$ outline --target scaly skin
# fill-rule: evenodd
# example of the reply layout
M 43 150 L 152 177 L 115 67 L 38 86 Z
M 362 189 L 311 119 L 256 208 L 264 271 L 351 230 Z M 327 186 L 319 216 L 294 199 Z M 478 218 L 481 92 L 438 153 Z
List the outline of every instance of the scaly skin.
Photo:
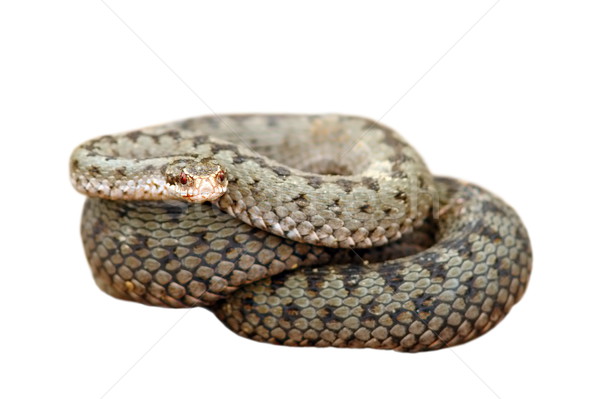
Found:
M 496 196 L 472 184 L 432 176 L 418 154 L 391 129 L 364 118 L 334 115 L 230 115 L 196 118 L 88 141 L 75 149 L 71 158 L 71 180 L 76 189 L 88 196 L 80 226 L 85 249 L 97 286 L 114 297 L 156 306 L 208 308 L 235 333 L 258 341 L 295 346 L 367 347 L 416 352 L 460 344 L 481 335 L 497 324 L 523 295 L 531 272 L 531 246 L 524 226 L 513 209 Z M 200 199 L 214 200 L 212 204 L 194 202 Z
M 481 335 L 497 324 L 523 295 L 531 272 L 531 249 L 526 230 L 516 213 L 504 202 L 481 188 L 454 180 L 437 178 L 436 185 L 441 211 L 399 241 L 386 246 L 355 251 L 314 246 L 283 239 L 247 225 L 210 205 L 174 202 L 116 201 L 97 198 L 87 199 L 82 220 L 82 235 L 87 256 L 98 286 L 110 295 L 151 305 L 174 307 L 204 306 L 210 309 L 234 332 L 258 341 L 297 346 L 369 347 L 413 352 L 436 349 L 465 342 Z
M 423 221 L 432 205 L 432 177 L 418 154 L 398 135 L 386 127 L 364 118 L 334 115 L 228 115 L 230 116 L 196 118 L 118 135 L 105 136 L 86 142 L 75 149 L 71 157 L 71 180 L 75 188 L 88 196 L 116 200 L 157 200 L 182 199 L 171 195 L 165 174 L 170 164 L 182 158 L 215 159 L 227 173 L 228 181 L 227 193 L 215 203 L 223 210 L 246 223 L 280 236 L 311 244 L 331 247 L 364 248 L 388 244 Z M 321 174 L 332 172 L 342 175 Z

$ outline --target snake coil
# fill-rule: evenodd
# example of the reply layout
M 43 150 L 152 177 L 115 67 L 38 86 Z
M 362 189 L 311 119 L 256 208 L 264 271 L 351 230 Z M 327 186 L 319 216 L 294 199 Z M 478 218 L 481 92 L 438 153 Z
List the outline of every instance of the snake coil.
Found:
M 436 349 L 467 342 L 494 327 L 524 294 L 531 270 L 531 247 L 525 227 L 513 209 L 496 196 L 475 185 L 453 179 L 432 176 L 416 151 L 393 130 L 365 118 L 336 115 L 224 115 L 217 117 L 200 117 L 91 140 L 76 148 L 71 157 L 71 180 L 75 188 L 88 196 L 82 216 L 81 232 L 86 255 L 97 285 L 111 296 L 155 306 L 208 308 L 235 333 L 258 341 L 295 346 L 369 347 L 413 352 Z

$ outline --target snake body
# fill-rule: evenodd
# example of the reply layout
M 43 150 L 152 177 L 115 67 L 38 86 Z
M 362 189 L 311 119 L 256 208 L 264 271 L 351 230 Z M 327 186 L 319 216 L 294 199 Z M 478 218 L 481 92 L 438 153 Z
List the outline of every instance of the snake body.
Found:
M 71 178 L 75 187 L 84 194 L 109 199 L 142 200 L 159 200 L 180 199 L 170 193 L 165 172 L 173 162 L 194 157 L 201 159 L 209 157 L 222 165 L 229 175 L 227 191 L 218 201 L 218 206 L 236 218 L 261 229 L 302 242 L 333 247 L 368 247 L 381 245 L 398 238 L 426 216 L 431 206 L 432 178 L 420 156 L 398 134 L 381 125 L 358 117 L 282 115 L 272 116 L 238 116 L 200 118 L 153 127 L 120 135 L 104 136 L 83 144 L 74 151 L 71 160 Z M 343 152 L 350 143 L 357 143 L 350 152 Z
M 192 119 L 92 140 L 75 149 L 71 159 L 71 179 L 75 187 L 89 196 L 84 207 L 81 228 L 85 251 L 97 285 L 112 296 L 156 306 L 179 307 L 203 306 L 212 310 L 234 333 L 259 341 L 296 346 L 370 347 L 412 351 L 431 350 L 465 342 L 482 334 L 499 322 L 524 293 L 531 270 L 531 248 L 525 227 L 513 209 L 499 198 L 478 186 L 452 179 L 432 177 L 418 154 L 391 129 L 362 118 L 335 115 L 315 116 L 289 115 L 235 115 Z M 226 170 L 229 181 L 226 194 L 210 203 L 193 203 L 172 197 L 163 185 L 167 166 L 192 157 L 215 159 Z M 341 149 L 356 141 L 355 150 L 345 153 Z

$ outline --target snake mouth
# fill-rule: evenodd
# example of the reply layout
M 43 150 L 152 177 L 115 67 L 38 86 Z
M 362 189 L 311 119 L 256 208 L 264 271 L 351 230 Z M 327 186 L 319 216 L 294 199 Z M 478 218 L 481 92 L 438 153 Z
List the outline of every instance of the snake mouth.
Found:
M 218 200 L 227 190 L 227 182 L 210 177 L 204 177 L 200 178 L 196 177 L 190 184 L 184 184 L 178 183 L 172 184 L 168 184 L 168 189 L 170 193 L 171 197 L 191 202 L 202 202 Z M 186 180 L 189 181 L 191 177 L 187 177 Z
M 200 160 L 192 159 L 180 159 L 175 161 L 168 165 L 165 173 L 168 192 L 172 198 L 198 203 L 208 201 L 213 201 L 219 198 L 226 192 L 228 184 L 225 170 L 215 161 L 208 158 Z
M 215 187 L 211 185 L 210 189 L 205 188 L 206 184 L 205 184 L 198 188 L 194 188 L 175 190 L 176 194 L 180 197 L 188 201 L 193 202 L 198 202 L 213 201 L 221 197 L 226 191 L 226 187 L 220 186 Z

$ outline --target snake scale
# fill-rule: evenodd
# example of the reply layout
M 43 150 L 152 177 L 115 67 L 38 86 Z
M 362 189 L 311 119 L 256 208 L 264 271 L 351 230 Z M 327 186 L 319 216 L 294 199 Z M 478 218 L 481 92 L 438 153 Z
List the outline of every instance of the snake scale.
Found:
M 418 153 L 392 129 L 364 118 L 340 115 L 256 115 L 198 117 L 91 140 L 77 147 L 70 158 L 71 180 L 75 188 L 87 196 L 80 227 L 85 251 L 97 285 L 111 296 L 155 306 L 209 308 L 234 333 L 259 341 L 292 346 L 368 347 L 413 352 L 436 349 L 467 342 L 494 327 L 523 295 L 531 273 L 532 255 L 527 231 L 516 212 L 502 200 L 479 186 L 453 179 L 432 176 Z

